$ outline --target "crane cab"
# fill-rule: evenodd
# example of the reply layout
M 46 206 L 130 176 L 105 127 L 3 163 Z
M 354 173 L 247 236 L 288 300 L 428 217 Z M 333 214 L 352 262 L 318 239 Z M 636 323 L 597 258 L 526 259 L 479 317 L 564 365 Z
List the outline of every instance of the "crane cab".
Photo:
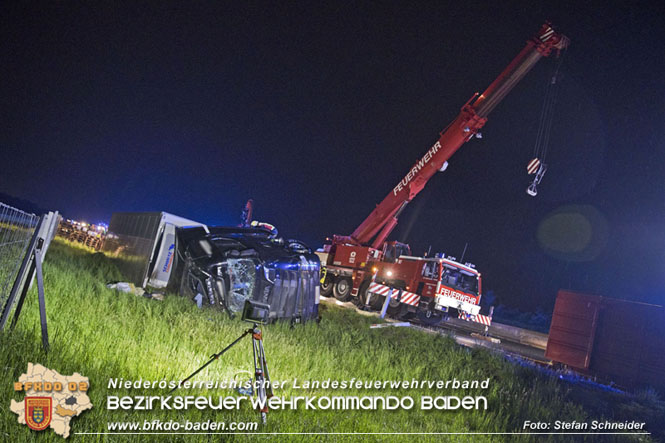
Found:
M 383 262 L 394 263 L 402 256 L 410 256 L 411 254 L 410 245 L 396 241 L 385 242 L 382 252 Z

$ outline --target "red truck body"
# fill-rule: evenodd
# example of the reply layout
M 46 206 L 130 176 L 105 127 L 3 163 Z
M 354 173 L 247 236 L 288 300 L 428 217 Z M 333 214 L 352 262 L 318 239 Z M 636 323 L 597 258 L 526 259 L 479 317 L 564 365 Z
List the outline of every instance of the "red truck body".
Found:
M 560 290 L 557 296 L 549 334 L 545 356 L 553 361 L 565 364 L 581 372 L 597 375 L 625 386 L 634 386 L 647 385 L 665 388 L 665 307 L 568 291 Z
M 423 310 L 447 312 L 450 307 L 475 315 L 479 314 L 481 294 L 481 274 L 473 268 L 442 257 L 431 258 L 402 255 L 393 262 L 383 261 L 370 262 L 370 268 L 356 271 L 353 276 L 353 287 L 358 289 L 358 295 L 363 298 L 365 303 L 377 309 L 382 302 L 381 297 L 387 296 L 390 289 L 394 289 L 390 306 L 394 313 L 418 312 L 419 308 Z

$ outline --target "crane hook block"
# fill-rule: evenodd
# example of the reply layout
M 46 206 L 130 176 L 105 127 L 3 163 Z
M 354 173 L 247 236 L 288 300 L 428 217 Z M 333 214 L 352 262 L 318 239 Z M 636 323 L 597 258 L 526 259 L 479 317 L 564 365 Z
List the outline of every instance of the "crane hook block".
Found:
M 537 185 L 541 182 L 544 175 L 547 170 L 547 164 L 541 163 L 538 159 L 534 159 L 530 164 L 537 160 L 538 164 L 536 167 L 537 173 L 532 182 L 527 189 L 527 193 L 534 198 L 537 194 Z M 533 172 L 529 172 L 530 174 Z

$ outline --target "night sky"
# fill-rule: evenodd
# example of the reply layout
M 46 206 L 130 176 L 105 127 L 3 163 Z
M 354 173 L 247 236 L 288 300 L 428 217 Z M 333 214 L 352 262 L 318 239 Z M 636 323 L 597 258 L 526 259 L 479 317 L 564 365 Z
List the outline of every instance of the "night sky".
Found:
M 546 162 L 550 165 L 535 199 L 527 196 L 526 164 L 532 157 L 544 92 L 555 60 L 544 58 L 491 115 L 481 138 L 467 143 L 404 212 L 391 238 L 409 242 L 417 255 L 430 248 L 459 257 L 468 242 L 465 260 L 475 262 L 499 302 L 529 310 L 539 306 L 551 311 L 557 288 L 571 288 L 615 297 L 665 303 L 665 159 L 662 133 L 665 128 L 665 9 L 663 2 L 607 7 L 615 2 L 589 4 L 550 2 L 465 2 L 308 3 L 182 2 L 141 3 L 93 2 L 3 3 L 0 32 L 1 153 L 0 192 L 61 212 L 64 216 L 90 222 L 108 221 L 114 211 L 165 211 L 210 224 L 237 224 L 246 199 L 255 199 L 255 218 L 275 224 L 283 235 L 320 247 L 326 236 L 351 233 L 426 151 L 473 93 L 485 89 L 547 19 L 572 40 L 561 67 L 560 90 Z

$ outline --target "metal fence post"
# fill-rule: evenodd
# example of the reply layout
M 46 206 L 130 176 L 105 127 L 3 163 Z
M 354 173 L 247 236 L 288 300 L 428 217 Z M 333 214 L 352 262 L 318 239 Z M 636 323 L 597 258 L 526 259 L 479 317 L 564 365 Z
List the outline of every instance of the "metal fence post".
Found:
M 8 299 L 5 304 L 0 322 L 0 332 L 4 329 L 10 312 L 17 294 L 18 294 L 19 290 L 23 289 L 26 278 L 26 272 L 29 268 L 31 270 L 30 275 L 32 275 L 32 268 L 34 257 L 34 251 L 41 226 L 42 226 L 44 217 L 41 217 L 33 235 L 20 267 L 19 272 L 13 285 Z M 19 302 L 22 306 L 22 301 L 24 298 L 23 293 Z
M 38 222 L 20 266 L 10 294 L 4 307 L 0 321 L 0 331 L 4 329 L 18 292 L 21 292 L 14 314 L 10 330 L 13 330 L 18 320 L 27 294 L 36 274 L 41 328 L 44 350 L 48 353 L 49 345 L 45 301 L 43 274 L 42 265 L 48 248 L 55 234 L 61 216 L 56 212 L 50 212 L 38 218 Z
M 42 342 L 45 352 L 48 352 L 49 348 L 49 342 L 48 335 L 46 314 L 44 292 L 44 288 L 42 268 L 42 264 L 43 258 L 42 254 L 43 239 L 40 238 L 39 243 L 42 243 L 38 245 L 35 251 L 36 275 L 37 279 L 39 307 L 42 338 Z

